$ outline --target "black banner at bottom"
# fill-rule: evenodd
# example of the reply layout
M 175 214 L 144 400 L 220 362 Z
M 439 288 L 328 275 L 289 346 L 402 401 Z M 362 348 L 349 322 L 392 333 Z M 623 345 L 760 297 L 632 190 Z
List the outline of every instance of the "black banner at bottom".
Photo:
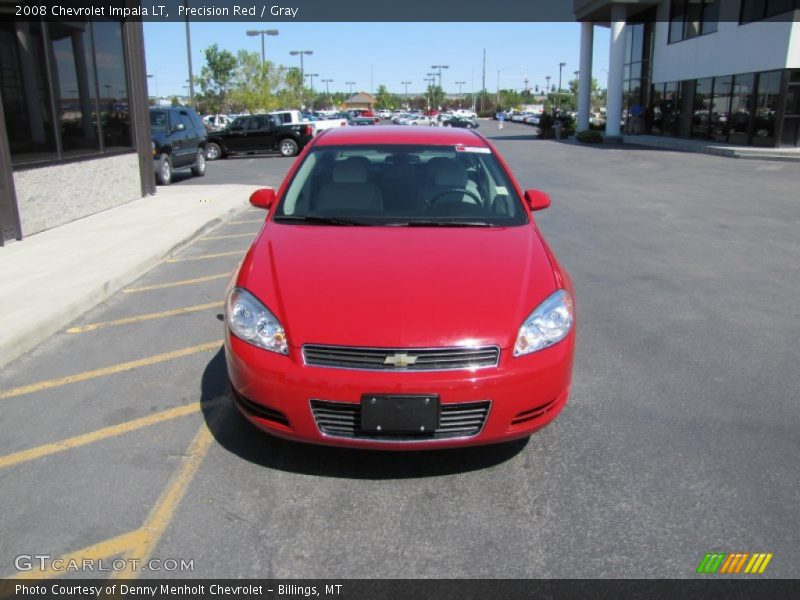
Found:
M 230 599 L 300 600 L 307 598 L 326 600 L 476 600 L 499 598 L 504 600 L 531 599 L 574 600 L 675 599 L 684 600 L 724 598 L 728 600 L 752 598 L 778 600 L 800 598 L 800 580 L 766 580 L 721 578 L 689 580 L 609 580 L 549 580 L 383 579 L 243 580 L 202 579 L 184 580 L 82 580 L 74 579 L 46 580 L 0 580 L 0 598 L 50 600 L 81 600 L 94 598 L 187 600 Z

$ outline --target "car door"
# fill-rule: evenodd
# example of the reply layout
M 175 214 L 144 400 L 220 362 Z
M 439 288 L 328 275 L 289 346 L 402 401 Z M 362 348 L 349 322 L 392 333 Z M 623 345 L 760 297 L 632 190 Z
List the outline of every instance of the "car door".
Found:
M 247 150 L 247 128 L 250 117 L 237 117 L 225 131 L 223 135 L 225 147 L 228 151 L 237 152 L 243 152 Z
M 268 114 L 251 117 L 248 128 L 248 145 L 252 151 L 268 151 L 274 148 L 275 141 L 274 139 L 275 129 L 272 118 Z
M 169 110 L 170 131 L 169 139 L 172 150 L 172 159 L 173 167 L 178 168 L 187 165 L 186 156 L 187 136 L 186 123 L 182 120 L 178 110 Z

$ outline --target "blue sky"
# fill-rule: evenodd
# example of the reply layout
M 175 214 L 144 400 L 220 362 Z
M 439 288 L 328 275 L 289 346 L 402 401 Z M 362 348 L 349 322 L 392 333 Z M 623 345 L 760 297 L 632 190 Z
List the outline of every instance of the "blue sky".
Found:
M 322 23 L 287 22 L 268 25 L 279 30 L 279 35 L 266 38 L 266 55 L 269 60 L 288 66 L 299 66 L 299 57 L 289 55 L 289 50 L 313 50 L 315 54 L 305 57 L 305 73 L 318 73 L 313 84 L 316 89 L 324 89 L 320 79 L 331 78 L 330 91 L 347 91 L 346 81 L 356 82 L 352 89 L 368 91 L 384 83 L 392 93 L 403 92 L 402 81 L 412 81 L 408 92 L 421 91 L 427 86 L 423 80 L 433 64 L 445 64 L 451 67 L 443 72 L 443 88 L 449 92 L 457 91 L 456 81 L 464 81 L 463 92 L 480 89 L 482 52 L 486 48 L 486 87 L 495 90 L 500 69 L 500 88 L 524 88 L 523 77 L 529 77 L 529 87 L 545 85 L 545 76 L 552 76 L 551 85 L 558 82 L 559 61 L 567 63 L 563 70 L 563 86 L 578 68 L 580 25 L 576 23 Z M 151 94 L 155 94 L 156 78 L 159 95 L 183 95 L 188 74 L 184 23 L 146 22 L 144 30 L 148 74 L 153 74 Z M 260 37 L 246 37 L 245 30 L 267 28 L 263 23 L 221 22 L 191 24 L 193 67 L 196 75 L 204 62 L 202 50 L 214 43 L 235 53 L 238 49 L 260 52 Z M 593 74 L 604 88 L 608 58 L 608 29 L 595 26 Z

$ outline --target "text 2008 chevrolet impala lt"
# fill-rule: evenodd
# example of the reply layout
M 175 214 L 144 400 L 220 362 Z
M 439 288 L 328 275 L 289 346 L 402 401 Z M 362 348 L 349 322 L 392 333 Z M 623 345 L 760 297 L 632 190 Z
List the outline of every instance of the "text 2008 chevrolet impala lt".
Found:
M 277 436 L 312 443 L 391 450 L 439 448 L 494 443 L 528 436 L 554 419 L 566 403 L 570 388 L 574 349 L 575 317 L 572 283 L 537 229 L 532 213 L 549 205 L 548 195 L 534 189 L 522 192 L 501 156 L 485 138 L 471 130 L 375 127 L 334 129 L 315 138 L 296 161 L 279 190 L 259 189 L 251 197 L 251 203 L 268 211 L 265 223 L 230 282 L 226 306 L 226 359 L 233 395 L 241 412 L 258 427 Z

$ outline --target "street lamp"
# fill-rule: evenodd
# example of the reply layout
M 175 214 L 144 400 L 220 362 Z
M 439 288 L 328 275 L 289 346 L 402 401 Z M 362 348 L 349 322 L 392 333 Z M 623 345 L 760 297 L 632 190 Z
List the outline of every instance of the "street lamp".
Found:
M 406 108 L 408 108 L 408 86 L 413 82 L 407 81 L 402 81 L 400 85 L 404 85 L 405 89 Z
M 314 77 L 318 77 L 319 75 L 315 73 L 308 73 L 310 74 L 306 74 L 303 76 L 309 78 L 310 82 L 310 88 L 313 93 L 314 88 L 313 83 L 313 79 Z
M 524 68 L 524 65 L 515 65 L 513 66 L 509 66 L 497 69 L 496 92 L 496 105 L 499 105 L 500 100 L 499 91 L 499 81 L 501 72 L 513 68 Z
M 431 73 L 427 73 L 428 77 L 424 78 L 424 81 L 428 83 L 429 88 L 428 99 L 428 109 L 430 109 L 432 105 L 433 99 L 432 97 L 433 93 L 433 86 L 436 80 L 435 74 Z
M 559 74 L 558 97 L 558 110 L 560 113 L 561 103 L 562 80 L 562 70 L 565 65 L 566 67 L 566 62 L 559 62 Z
M 349 93 L 352 97 L 352 86 L 355 85 L 356 82 L 352 81 L 348 81 L 344 84 L 349 86 Z
M 456 81 L 455 84 L 459 86 L 458 97 L 459 95 L 459 108 L 461 108 L 462 84 L 463 85 L 467 84 L 466 83 L 465 81 Z
M 247 30 L 245 35 L 252 37 L 260 35 L 261 37 L 261 64 L 264 65 L 266 60 L 265 57 L 265 36 L 277 36 L 279 33 L 279 31 L 275 29 L 268 29 L 266 30 Z
M 332 107 L 332 99 L 330 95 L 329 88 L 329 83 L 334 81 L 335 80 L 329 78 L 327 79 L 322 79 L 321 81 L 326 84 L 326 93 L 329 97 L 329 102 Z
M 158 99 L 158 72 L 160 71 L 156 70 L 154 74 L 147 74 L 147 78 L 149 79 L 153 79 L 155 84 L 155 93 L 154 97 Z
M 300 55 L 300 74 L 301 76 L 300 81 L 302 86 L 304 79 L 304 63 L 303 59 L 304 55 L 312 55 L 314 51 L 308 50 L 293 50 L 289 52 L 290 55 L 295 56 Z
M 440 89 L 442 86 L 442 69 L 448 69 L 450 65 L 432 65 L 431 68 L 434 69 L 438 69 L 439 85 Z
M 545 106 L 546 107 L 549 100 L 550 86 L 551 75 L 550 77 L 549 75 L 545 77 L 546 81 L 546 85 L 545 90 L 546 91 Z

